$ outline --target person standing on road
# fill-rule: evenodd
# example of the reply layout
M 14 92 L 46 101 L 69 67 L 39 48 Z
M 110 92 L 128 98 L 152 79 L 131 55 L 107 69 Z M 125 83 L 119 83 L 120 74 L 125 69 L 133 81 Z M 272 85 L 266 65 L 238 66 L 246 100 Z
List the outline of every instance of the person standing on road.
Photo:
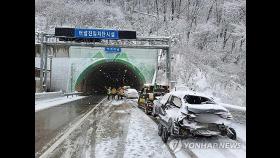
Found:
M 108 89 L 105 87 L 107 90 L 107 99 L 110 100 L 111 91 L 111 87 L 108 88 Z
M 112 96 L 112 99 L 115 99 L 115 94 L 116 96 L 117 91 L 115 87 L 113 87 L 111 92 Z
M 119 92 L 119 96 L 122 100 L 124 96 L 124 88 L 122 87 L 120 87 Z
M 120 86 L 117 90 L 117 100 L 121 99 L 120 98 L 120 92 L 121 88 Z

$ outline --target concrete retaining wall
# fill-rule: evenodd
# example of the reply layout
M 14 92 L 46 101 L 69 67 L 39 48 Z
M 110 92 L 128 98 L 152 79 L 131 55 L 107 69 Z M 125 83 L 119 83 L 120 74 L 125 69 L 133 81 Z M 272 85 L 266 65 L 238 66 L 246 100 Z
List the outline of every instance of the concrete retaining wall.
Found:
M 53 92 L 39 93 L 35 93 L 35 100 L 39 100 L 50 99 L 58 97 L 60 97 L 64 96 L 62 92 L 63 91 L 58 91 L 60 92 Z
M 70 63 L 70 58 L 53 58 L 52 61 L 52 81 L 50 90 L 53 91 L 59 91 L 61 90 L 65 92 L 67 91 L 68 81 L 69 81 L 71 68 Z M 35 65 L 36 67 L 40 67 L 40 59 L 41 58 L 37 57 L 35 59 Z M 47 86 L 49 90 L 50 84 L 49 79 L 50 77 L 48 72 L 47 81 Z M 50 69 L 50 60 L 48 60 L 48 69 Z

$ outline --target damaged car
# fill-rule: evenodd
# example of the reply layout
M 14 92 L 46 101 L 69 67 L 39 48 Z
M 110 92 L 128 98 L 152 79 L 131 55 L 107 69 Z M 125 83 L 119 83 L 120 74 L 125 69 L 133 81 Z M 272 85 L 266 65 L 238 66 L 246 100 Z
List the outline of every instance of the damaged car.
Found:
M 220 105 L 216 103 L 213 99 L 198 93 L 191 91 L 174 91 L 166 94 L 158 100 L 154 100 L 154 107 L 152 113 L 152 115 L 159 117 L 158 132 L 159 136 L 161 136 L 162 140 L 166 143 L 169 137 L 179 137 L 186 138 L 192 136 L 213 136 L 218 135 L 227 136 L 231 139 L 236 140 L 236 132 L 233 128 L 229 127 L 232 119 L 232 115 L 227 109 Z

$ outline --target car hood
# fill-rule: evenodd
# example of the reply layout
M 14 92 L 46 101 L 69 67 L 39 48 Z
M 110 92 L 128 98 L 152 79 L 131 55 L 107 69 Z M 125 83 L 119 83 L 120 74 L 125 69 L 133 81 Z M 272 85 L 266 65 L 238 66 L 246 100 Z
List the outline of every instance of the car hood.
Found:
M 200 114 L 201 113 L 209 113 L 213 114 L 221 112 L 228 112 L 228 110 L 222 106 L 218 104 L 190 104 L 186 105 L 188 108 L 188 110 L 194 113 Z

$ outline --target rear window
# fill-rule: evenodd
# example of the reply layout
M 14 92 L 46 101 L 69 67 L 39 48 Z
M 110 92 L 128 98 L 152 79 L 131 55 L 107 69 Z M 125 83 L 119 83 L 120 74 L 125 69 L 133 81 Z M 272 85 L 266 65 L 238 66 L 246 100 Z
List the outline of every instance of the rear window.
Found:
M 185 102 L 186 102 L 190 104 L 214 104 L 214 102 L 210 99 L 205 97 L 190 95 L 186 95 L 184 98 Z

